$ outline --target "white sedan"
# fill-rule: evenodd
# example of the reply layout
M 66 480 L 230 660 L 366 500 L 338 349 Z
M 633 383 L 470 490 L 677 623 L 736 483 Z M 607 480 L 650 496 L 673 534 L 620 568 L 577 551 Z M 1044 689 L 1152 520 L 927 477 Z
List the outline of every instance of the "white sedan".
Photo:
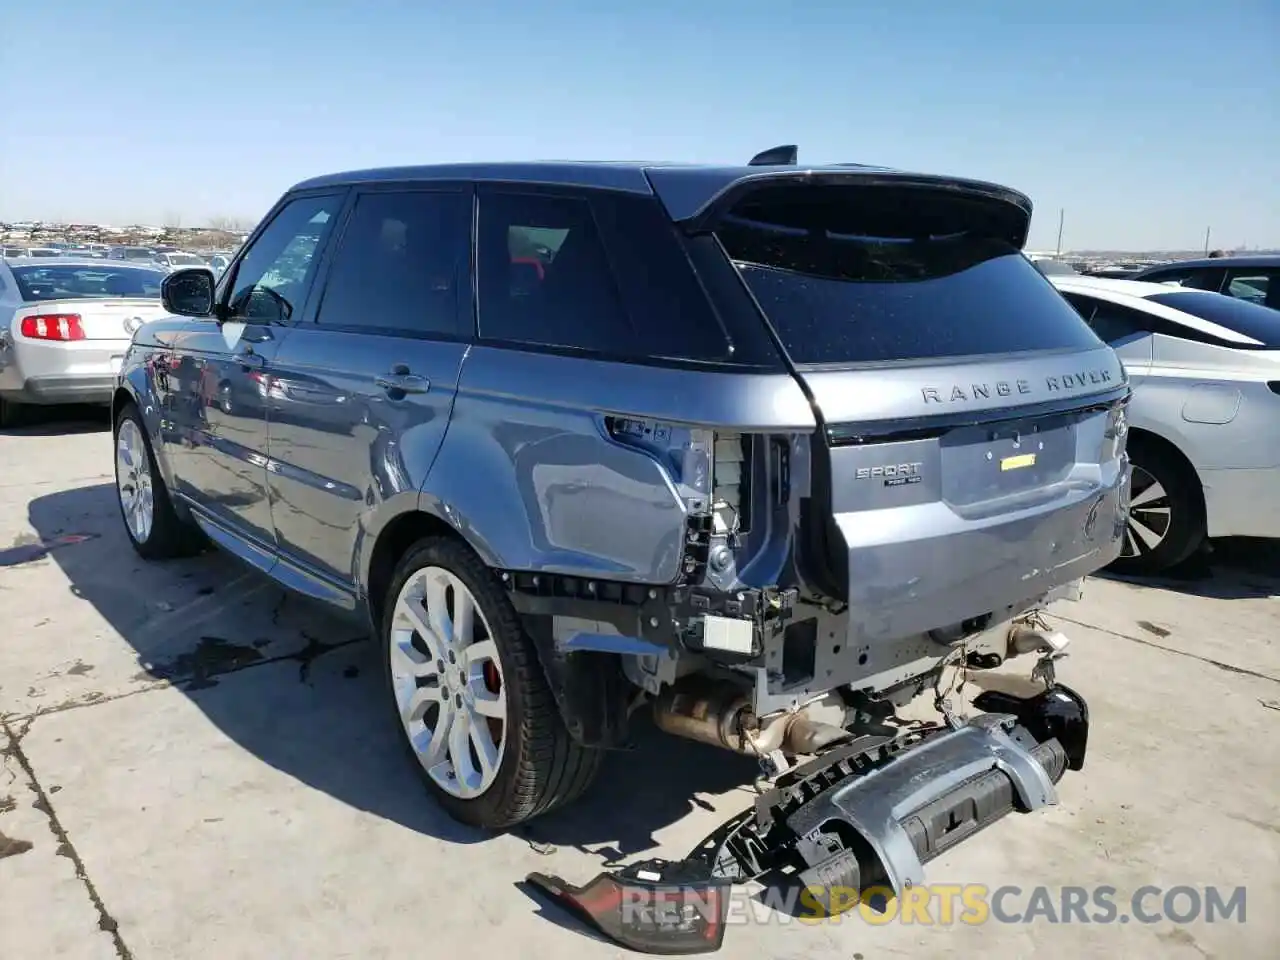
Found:
M 1163 571 L 1187 558 L 1210 537 L 1241 536 L 1280 537 L 1280 312 L 1220 294 L 1137 281 L 1054 275 L 1048 279 L 1122 359 L 1133 385 L 1128 448 L 1133 467 L 1130 519 L 1122 554 L 1112 567 L 1119 571 L 1147 574 Z
M 160 285 L 167 273 L 156 267 L 90 259 L 14 259 L 0 262 L 0 427 L 12 426 L 23 404 L 109 403 L 123 357 L 136 330 L 146 322 L 166 315 L 160 301 Z

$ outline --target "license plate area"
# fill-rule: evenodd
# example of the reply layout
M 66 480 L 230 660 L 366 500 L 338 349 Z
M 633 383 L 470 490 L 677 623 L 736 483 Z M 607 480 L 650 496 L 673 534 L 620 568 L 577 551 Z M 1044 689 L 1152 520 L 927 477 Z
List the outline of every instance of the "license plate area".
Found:
M 1077 464 L 1077 440 L 1078 414 L 1062 414 L 1048 417 L 954 428 L 939 439 L 942 501 L 957 507 L 970 506 L 1051 487 L 1067 479 Z

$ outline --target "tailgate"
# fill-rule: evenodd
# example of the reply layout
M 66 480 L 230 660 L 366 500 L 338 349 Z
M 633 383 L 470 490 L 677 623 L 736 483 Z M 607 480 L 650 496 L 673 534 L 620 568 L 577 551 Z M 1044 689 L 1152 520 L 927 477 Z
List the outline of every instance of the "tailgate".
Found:
M 822 592 L 849 601 L 851 642 L 898 637 L 944 627 L 1020 604 L 1103 566 L 1118 554 L 1126 485 L 1121 412 L 1129 391 L 1121 363 L 1020 251 L 1029 211 L 995 190 L 962 182 L 893 181 L 767 184 L 746 191 L 732 205 L 715 208 L 713 231 L 753 296 L 814 406 L 823 434 L 814 445 L 813 494 L 799 530 L 807 576 Z
M 828 528 L 805 530 L 813 547 L 810 554 L 834 582 L 831 588 L 850 603 L 850 643 L 895 638 L 955 625 L 1025 603 L 1057 587 L 1096 571 L 1119 555 L 1128 478 L 1118 426 L 1128 394 L 1119 366 L 1109 349 L 1078 358 L 1070 377 L 1078 389 L 1055 399 L 892 421 L 860 419 L 828 422 L 815 473 Z M 1047 395 L 1049 382 L 1062 383 L 1064 372 L 1050 373 L 1052 360 L 1032 359 L 998 366 L 982 364 L 932 373 L 934 385 L 915 390 L 996 390 L 1007 381 Z M 826 397 L 826 408 L 853 414 L 851 399 L 861 393 L 848 374 L 810 374 L 805 378 L 816 396 Z M 928 374 L 915 370 L 896 379 L 886 372 L 881 403 L 912 388 L 903 383 Z M 816 509 L 809 523 L 821 526 Z

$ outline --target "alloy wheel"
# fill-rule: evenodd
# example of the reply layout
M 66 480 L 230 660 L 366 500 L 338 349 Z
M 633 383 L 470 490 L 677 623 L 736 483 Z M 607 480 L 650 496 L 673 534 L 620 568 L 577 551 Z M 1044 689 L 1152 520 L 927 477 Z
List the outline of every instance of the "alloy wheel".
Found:
M 501 662 L 489 625 L 468 587 L 455 575 L 443 567 L 429 566 L 414 573 L 405 583 L 396 600 L 389 635 L 390 672 L 398 710 L 412 750 L 431 780 L 450 796 L 470 800 L 483 795 L 495 782 L 506 747 L 507 699 Z
M 142 433 L 135 420 L 127 416 L 120 423 L 116 439 L 116 473 L 118 492 L 123 513 L 130 532 L 137 543 L 145 543 L 150 538 L 154 522 L 154 499 L 150 459 Z
M 1164 541 L 1168 534 L 1172 520 L 1171 502 L 1167 491 L 1162 483 L 1152 474 L 1135 463 L 1132 467 L 1130 508 L 1120 558 L 1131 558 L 1151 553 Z

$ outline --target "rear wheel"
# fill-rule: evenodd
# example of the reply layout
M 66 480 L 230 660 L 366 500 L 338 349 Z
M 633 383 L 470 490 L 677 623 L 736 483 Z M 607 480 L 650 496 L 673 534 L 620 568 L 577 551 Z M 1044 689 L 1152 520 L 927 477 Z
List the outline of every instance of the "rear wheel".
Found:
M 486 566 L 466 545 L 449 538 L 429 538 L 412 547 L 400 562 L 392 582 L 381 629 L 388 684 L 404 739 L 430 791 L 454 820 L 493 830 L 511 827 L 578 798 L 598 773 L 602 753 L 575 743 L 564 726 L 531 641 L 509 601 Z
M 1206 535 L 1206 524 L 1200 487 L 1193 470 L 1167 452 L 1146 444 L 1130 445 L 1129 453 L 1132 464 L 1130 511 L 1124 534 L 1121 555 L 1110 567 L 1114 571 L 1127 574 L 1149 575 L 1161 572 L 1182 562 L 1204 543 Z
M 24 409 L 22 405 L 0 396 L 0 429 L 6 429 L 18 426 L 23 422 Z
M 198 551 L 201 545 L 197 531 L 182 521 L 175 511 L 163 479 L 156 465 L 152 449 L 137 407 L 131 403 L 123 407 L 114 425 L 115 469 L 119 505 L 127 534 L 136 552 L 144 558 L 154 560 L 184 556 Z

